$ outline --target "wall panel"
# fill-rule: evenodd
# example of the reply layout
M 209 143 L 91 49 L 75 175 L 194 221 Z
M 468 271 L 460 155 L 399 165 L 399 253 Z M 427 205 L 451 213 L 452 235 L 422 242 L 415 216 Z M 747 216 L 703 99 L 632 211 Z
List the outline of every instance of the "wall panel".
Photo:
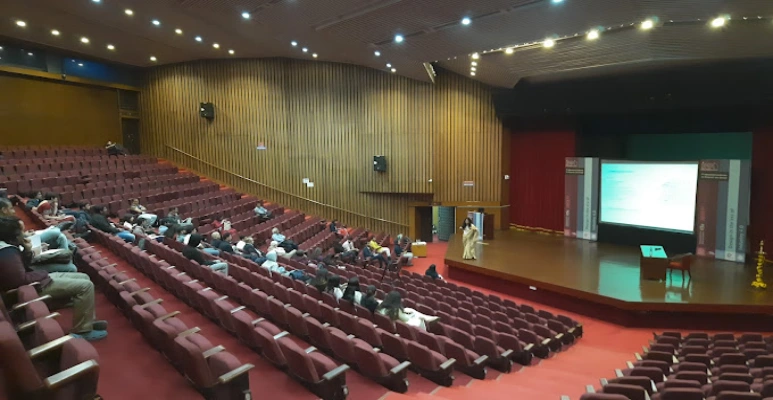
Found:
M 380 71 L 350 65 L 294 60 L 264 59 L 257 60 L 207 61 L 160 67 L 149 72 L 142 93 L 143 151 L 165 158 L 239 189 L 308 213 L 342 220 L 345 224 L 392 232 L 407 232 L 409 203 L 418 201 L 459 202 L 468 201 L 499 202 L 501 198 L 503 127 L 495 115 L 489 88 L 467 78 L 441 71 L 434 85 L 415 81 Z M 198 117 L 198 103 L 207 101 L 215 103 L 216 119 L 209 121 Z M 388 171 L 380 174 L 373 171 L 372 156 L 387 155 Z M 309 188 L 301 182 L 309 178 L 316 186 Z M 475 181 L 474 187 L 462 187 L 462 181 Z M 261 141 L 268 147 L 265 151 L 255 149 Z
M 64 83 L 17 76 L 0 75 L 0 118 L 3 122 L 0 126 L 0 145 L 75 145 L 102 146 L 108 141 L 121 142 L 122 136 L 119 116 L 118 95 L 117 90 Z

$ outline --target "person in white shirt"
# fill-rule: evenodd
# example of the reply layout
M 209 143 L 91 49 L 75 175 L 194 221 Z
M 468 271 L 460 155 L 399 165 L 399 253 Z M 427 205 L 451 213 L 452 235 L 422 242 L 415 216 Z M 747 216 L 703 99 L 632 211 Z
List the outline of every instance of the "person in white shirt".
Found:
M 355 304 L 361 304 L 362 296 L 358 276 L 353 276 L 355 277 L 350 278 L 346 287 L 343 292 L 342 299 L 348 301 L 352 302 Z
M 326 289 L 325 292 L 329 293 L 333 295 L 338 302 L 343 296 L 343 292 L 340 287 L 340 277 L 336 275 L 333 275 L 328 278 Z

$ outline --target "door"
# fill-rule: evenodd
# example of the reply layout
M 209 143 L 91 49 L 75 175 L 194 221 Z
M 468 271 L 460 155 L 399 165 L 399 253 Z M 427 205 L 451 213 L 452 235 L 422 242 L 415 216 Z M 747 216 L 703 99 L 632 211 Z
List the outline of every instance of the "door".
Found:
M 139 154 L 141 148 L 140 144 L 139 125 L 139 119 L 131 118 L 121 118 L 123 141 L 123 145 L 129 154 Z

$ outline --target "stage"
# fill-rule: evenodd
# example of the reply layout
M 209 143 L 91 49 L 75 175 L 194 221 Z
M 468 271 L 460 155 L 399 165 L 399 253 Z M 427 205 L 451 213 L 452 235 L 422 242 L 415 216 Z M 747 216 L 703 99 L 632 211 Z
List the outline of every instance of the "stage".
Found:
M 682 279 L 680 271 L 675 271 L 672 279 L 669 272 L 665 281 L 641 281 L 639 277 L 639 248 L 621 246 L 513 230 L 497 231 L 495 240 L 477 243 L 478 260 L 462 260 L 462 235 L 452 235 L 445 258 L 451 278 L 505 293 L 629 326 L 676 326 L 681 324 L 711 328 L 722 313 L 721 327 L 715 329 L 729 329 L 728 322 L 743 325 L 744 329 L 753 329 L 763 322 L 769 331 L 773 325 L 773 294 L 752 288 L 750 284 L 754 279 L 756 271 L 753 267 L 731 262 L 696 257 L 692 270 L 692 279 Z

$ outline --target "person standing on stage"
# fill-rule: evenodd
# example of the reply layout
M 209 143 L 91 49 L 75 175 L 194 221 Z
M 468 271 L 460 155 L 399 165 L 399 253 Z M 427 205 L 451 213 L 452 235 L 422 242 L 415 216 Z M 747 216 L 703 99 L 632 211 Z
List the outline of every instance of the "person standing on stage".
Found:
M 471 218 L 466 218 L 461 228 L 463 231 L 463 244 L 464 248 L 463 255 L 463 259 L 468 260 L 476 260 L 475 248 L 475 244 L 477 240 L 478 236 L 478 230 L 472 222 Z

